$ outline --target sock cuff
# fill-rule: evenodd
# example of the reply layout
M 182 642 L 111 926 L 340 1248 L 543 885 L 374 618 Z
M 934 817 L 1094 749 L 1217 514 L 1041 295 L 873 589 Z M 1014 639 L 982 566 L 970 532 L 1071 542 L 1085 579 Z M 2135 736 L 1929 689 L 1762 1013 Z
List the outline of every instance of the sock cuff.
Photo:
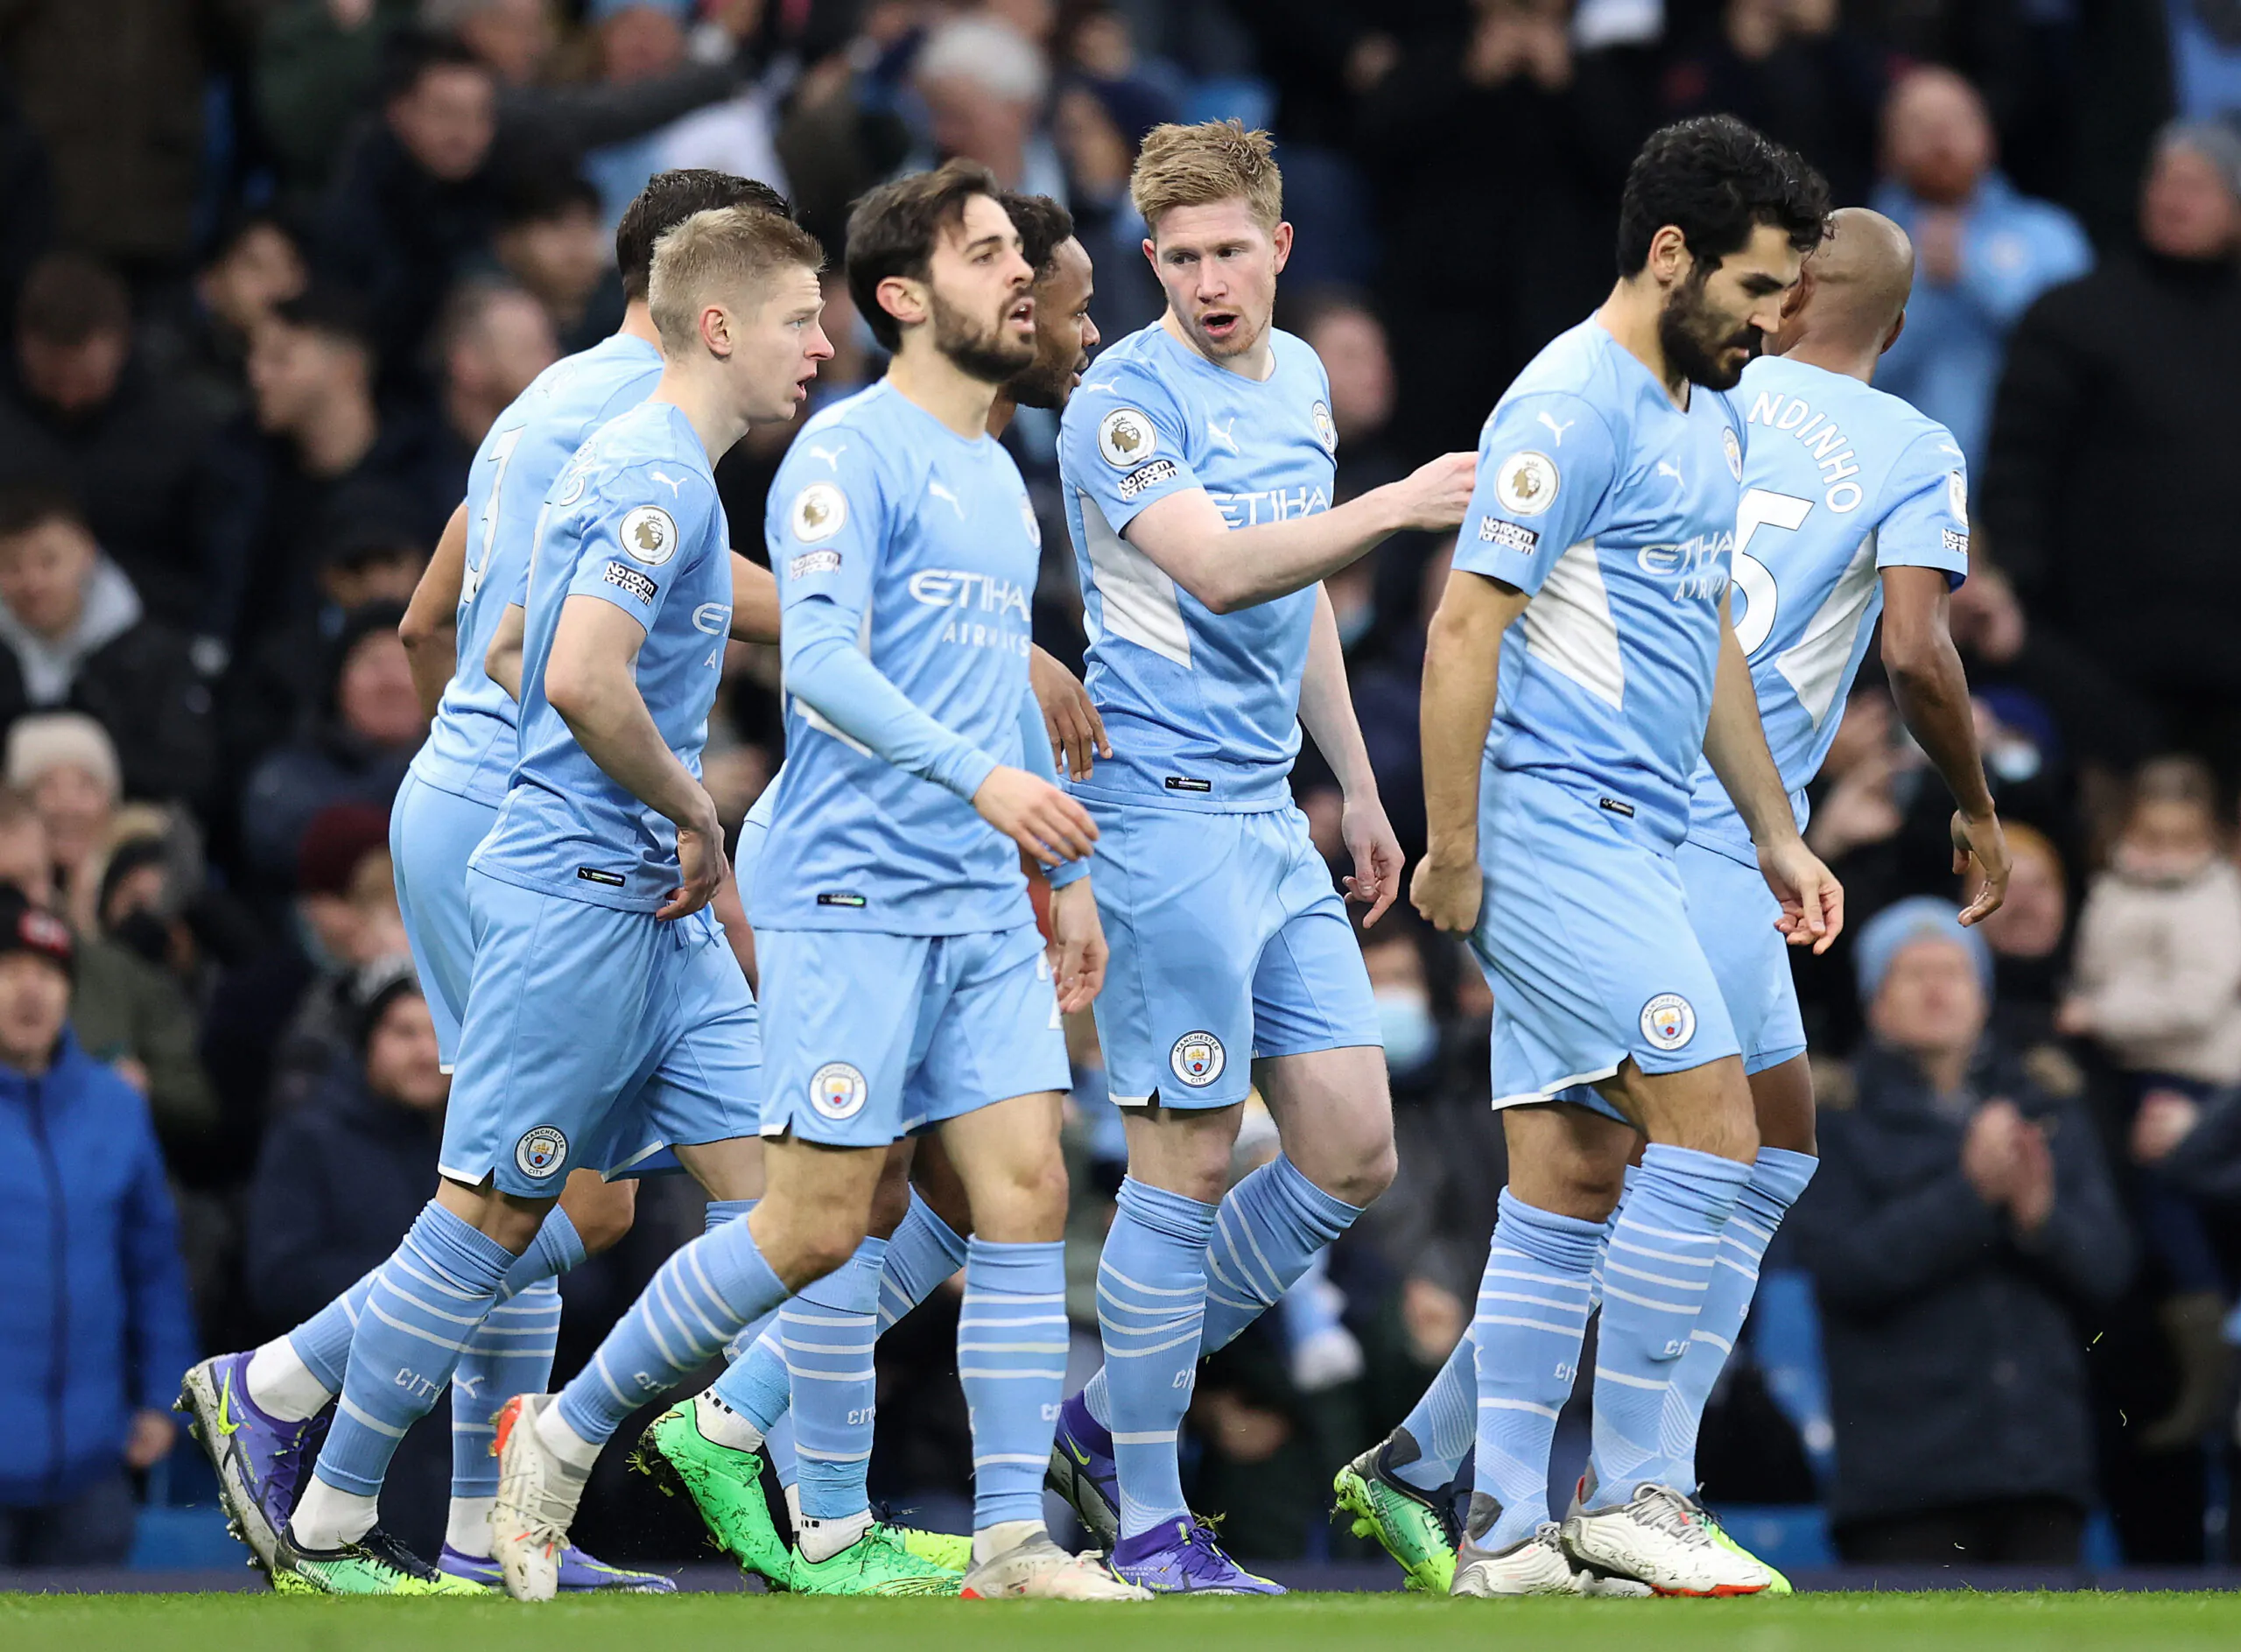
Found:
M 587 1247 L 568 1213 L 557 1202 L 545 1216 L 534 1241 L 534 1248 L 547 1259 L 550 1273 L 556 1276 L 582 1264 L 588 1257 Z
M 1063 1241 L 1017 1243 L 995 1242 L 974 1236 L 968 1241 L 965 1266 L 967 1288 L 1029 1294 L 1047 1290 L 1055 1273 L 1063 1287 L 1064 1245 Z
M 916 1225 L 924 1236 L 931 1241 L 952 1264 L 952 1271 L 963 1265 L 967 1253 L 967 1241 L 950 1226 L 914 1187 L 910 1193 L 910 1204 L 905 1223 Z M 898 1237 L 903 1230 L 897 1227 Z
M 518 1259 L 499 1241 L 481 1232 L 432 1199 L 424 1206 L 406 1237 L 405 1244 L 449 1279 L 478 1293 L 495 1290 Z
M 707 1202 L 704 1215 L 704 1232 L 711 1231 L 728 1220 L 743 1218 L 752 1212 L 760 1201 L 756 1199 L 730 1200 L 711 1200 Z
M 1819 1163 L 1816 1156 L 1780 1149 L 1761 1147 L 1751 1179 L 1752 1190 L 1767 1199 L 1778 1201 L 1784 1210 L 1795 1202 L 1815 1175 Z
M 1721 1189 L 1723 1202 L 1730 1200 L 1751 1182 L 1754 1166 L 1702 1151 L 1668 1144 L 1651 1143 L 1645 1149 L 1634 1186 L 1669 1193 L 1676 1188 L 1692 1189 L 1711 1187 Z
M 1499 1216 L 1494 1232 L 1495 1242 L 1503 1244 L 1550 1267 L 1584 1275 L 1593 1268 L 1606 1232 L 1606 1224 L 1552 1213 L 1520 1200 L 1506 1186 L 1499 1195 Z
M 1272 1189 L 1279 1192 L 1289 1206 L 1303 1227 L 1326 1246 L 1343 1235 L 1362 1213 L 1362 1209 L 1338 1199 L 1319 1187 L 1282 1153 L 1247 1181 L 1266 1176 Z
M 867 1236 L 860 1244 L 847 1263 L 797 1292 L 796 1299 L 804 1304 L 842 1312 L 868 1316 L 876 1313 L 881 1276 L 889 1247 L 888 1241 Z
M 747 1222 L 732 1220 L 692 1241 L 686 1248 L 699 1247 L 699 1260 L 723 1305 L 742 1325 L 791 1295 L 762 1255 Z
M 1219 1206 L 1139 1182 L 1133 1177 L 1123 1177 L 1115 1202 L 1121 1213 L 1159 1235 L 1203 1249 L 1213 1234 Z

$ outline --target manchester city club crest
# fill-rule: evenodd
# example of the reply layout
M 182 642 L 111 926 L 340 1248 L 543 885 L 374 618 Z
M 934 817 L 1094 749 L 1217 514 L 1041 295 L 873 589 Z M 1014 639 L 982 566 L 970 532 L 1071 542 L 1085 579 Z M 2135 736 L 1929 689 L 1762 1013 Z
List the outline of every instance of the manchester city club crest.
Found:
M 1187 1086 L 1200 1089 L 1219 1079 L 1226 1066 L 1226 1052 L 1220 1040 L 1209 1031 L 1200 1030 L 1185 1033 L 1171 1048 L 1170 1066 L 1176 1077 Z
M 863 1108 L 868 1095 L 868 1083 L 860 1069 L 843 1061 L 824 1064 L 812 1073 L 807 1088 L 811 1105 L 823 1117 L 835 1121 L 850 1118 Z
M 1311 405 L 1311 418 L 1317 438 L 1328 453 L 1335 453 L 1338 438 L 1333 419 L 1328 405 L 1319 399 Z
M 1690 1042 L 1696 1030 L 1696 1016 L 1692 1007 L 1682 995 L 1666 992 L 1650 999 L 1641 1011 L 1640 1023 L 1644 1037 L 1659 1051 L 1675 1051 Z
M 567 1138 L 562 1131 L 552 1126 L 537 1126 L 524 1133 L 517 1141 L 515 1156 L 517 1167 L 524 1176 L 542 1179 L 557 1173 L 566 1162 L 569 1148 Z
M 1723 430 L 1722 437 L 1725 457 L 1733 477 L 1740 482 L 1743 469 L 1743 455 L 1739 439 L 1733 429 L 1730 427 Z

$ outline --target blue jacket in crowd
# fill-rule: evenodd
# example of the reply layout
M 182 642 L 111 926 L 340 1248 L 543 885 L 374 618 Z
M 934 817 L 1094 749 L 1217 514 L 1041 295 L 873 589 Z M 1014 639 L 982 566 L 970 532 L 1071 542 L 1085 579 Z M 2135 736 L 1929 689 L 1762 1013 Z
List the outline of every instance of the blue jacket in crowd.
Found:
M 1960 209 L 1963 223 L 1960 278 L 1951 285 L 1937 285 L 1918 267 L 1903 333 L 1878 367 L 1875 383 L 1947 426 L 1964 450 L 1971 474 L 1982 475 L 1992 402 L 2001 371 L 2006 335 L 2033 302 L 2049 288 L 2083 275 L 2092 267 L 2092 248 L 2075 219 L 2062 207 L 2020 194 L 2000 173 L 1983 177 L 1972 198 Z M 1877 190 L 1871 204 L 1914 235 L 1928 208 L 1899 184 L 1887 182 Z
M 163 1163 L 144 1099 L 110 1068 L 94 1060 L 67 1030 L 51 1070 L 38 1079 L 0 1066 L 0 1255 L 7 1281 L 0 1291 L 0 1507 L 35 1507 L 56 1502 L 118 1466 L 135 1410 L 168 1407 L 197 1351 L 189 1300 Z

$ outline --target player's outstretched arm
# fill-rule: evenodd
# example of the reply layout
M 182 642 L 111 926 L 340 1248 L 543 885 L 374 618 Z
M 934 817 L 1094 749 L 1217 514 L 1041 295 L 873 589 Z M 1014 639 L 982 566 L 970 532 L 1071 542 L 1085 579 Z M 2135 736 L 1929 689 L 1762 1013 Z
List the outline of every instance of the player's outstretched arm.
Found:
M 1326 591 L 1318 588 L 1298 707 L 1298 719 L 1337 777 L 1343 796 L 1342 833 L 1355 869 L 1345 880 L 1348 900 L 1368 906 L 1363 927 L 1373 925 L 1402 892 L 1402 853 L 1386 813 L 1351 698 L 1344 657 L 1332 606 Z
M 1949 578 L 1944 570 L 1932 566 L 1892 566 L 1881 571 L 1885 597 L 1881 655 L 1901 721 L 1942 777 L 1957 805 L 1951 826 L 1956 875 L 1966 871 L 1973 860 L 1983 885 L 1960 919 L 1965 925 L 1978 923 L 2003 903 L 2009 879 L 2010 858 L 1983 767 L 1964 670 L 1950 635 L 1949 619 Z
M 735 552 L 732 553 L 733 594 L 732 616 L 728 634 L 733 640 L 762 643 L 777 643 L 781 635 L 780 609 L 776 583 L 773 573 Z
M 1264 603 L 1306 588 L 1351 564 L 1393 533 L 1409 530 L 1446 531 L 1460 524 L 1473 489 L 1475 455 L 1450 453 L 1409 475 L 1327 511 L 1232 530 L 1211 496 L 1202 488 L 1187 489 L 1156 500 L 1135 515 L 1123 531 L 1128 540 L 1211 611 L 1222 614 Z
M 1721 652 L 1704 740 L 1704 754 L 1750 832 L 1765 876 L 1783 910 L 1778 925 L 1794 946 L 1811 945 L 1816 953 L 1825 952 L 1843 928 L 1842 887 L 1798 834 L 1788 793 L 1767 743 L 1747 659 L 1734 632 L 1726 601 L 1723 599 Z
M 1462 569 L 1453 570 L 1429 629 L 1420 705 L 1420 731 L 1427 813 L 1427 851 L 1410 882 L 1411 902 L 1424 917 L 1440 930 L 1468 933 L 1477 924 L 1482 890 L 1477 853 L 1480 762 L 1495 705 L 1502 636 L 1531 601 L 1526 593 L 1499 580 Z
M 463 500 L 454 510 L 413 593 L 398 629 L 408 656 L 409 666 L 425 716 L 433 718 L 454 669 L 456 612 L 464 590 L 467 507 Z
M 526 609 L 519 603 L 510 603 L 502 611 L 487 647 L 483 662 L 486 674 L 517 702 L 521 701 Z
M 543 677 L 545 697 L 584 749 L 608 777 L 678 826 L 682 885 L 656 916 L 664 919 L 684 917 L 706 904 L 727 875 L 720 826 L 712 798 L 665 742 L 637 686 L 634 667 L 647 631 L 636 620 L 610 601 L 570 594 L 564 604 Z

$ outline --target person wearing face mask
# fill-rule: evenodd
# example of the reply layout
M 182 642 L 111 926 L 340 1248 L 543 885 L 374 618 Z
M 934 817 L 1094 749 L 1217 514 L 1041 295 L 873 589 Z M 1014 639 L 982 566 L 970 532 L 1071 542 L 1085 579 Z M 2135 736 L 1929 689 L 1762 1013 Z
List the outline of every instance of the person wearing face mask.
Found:
M 2230 1285 L 2199 1206 L 2153 1151 L 2158 1121 L 2241 1080 L 2241 875 L 2224 854 L 2213 776 L 2198 760 L 2174 756 L 2143 765 L 2108 868 L 2095 878 L 2081 916 L 2072 988 L 2055 1016 L 2059 1031 L 2096 1039 L 2121 1074 L 2133 1120 L 2139 1216 L 2149 1255 L 2160 1264 L 2167 1291 L 2157 1313 L 2179 1367 L 2180 1386 L 2170 1410 L 2142 1436 L 2147 1449 L 2174 1449 L 2199 1439 L 2222 1412 L 2233 1355 L 2222 1333 Z

